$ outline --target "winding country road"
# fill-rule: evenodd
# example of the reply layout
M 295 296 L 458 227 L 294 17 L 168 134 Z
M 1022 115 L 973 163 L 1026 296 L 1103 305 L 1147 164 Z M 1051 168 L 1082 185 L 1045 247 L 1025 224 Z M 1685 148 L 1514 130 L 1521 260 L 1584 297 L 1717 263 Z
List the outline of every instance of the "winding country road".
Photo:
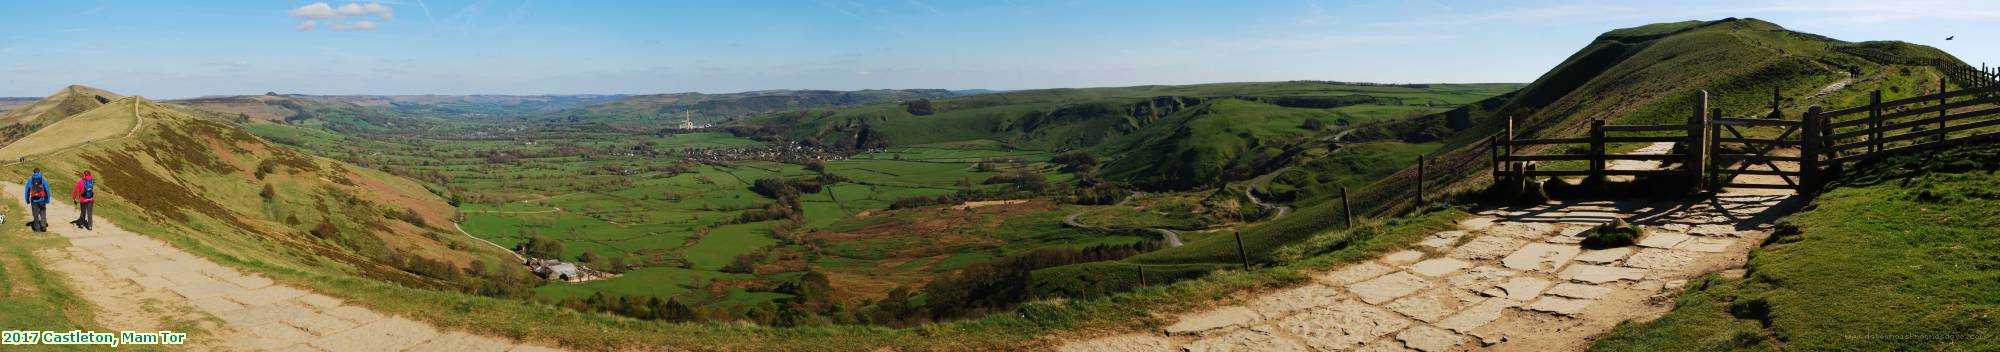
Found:
M 1066 226 L 1075 228 L 1090 229 L 1099 231 L 1114 232 L 1128 229 L 1126 228 L 1116 228 L 1096 226 L 1083 224 L 1078 221 L 1079 217 L 1090 211 L 1090 209 L 1086 209 L 1073 212 L 1064 217 L 1062 221 Z M 1158 233 L 1166 240 L 1169 247 L 1178 247 L 1184 245 L 1179 232 L 1170 229 L 1154 227 L 1141 227 L 1139 228 L 1128 228 L 1137 230 L 1152 231 Z M 1144 195 L 1146 193 L 1134 191 L 1131 195 L 1121 200 L 1111 206 L 1122 206 L 1133 198 Z
M 49 230 L 71 242 L 67 249 L 38 251 L 37 257 L 59 273 L 94 307 L 95 325 L 114 330 L 150 331 L 197 328 L 188 338 L 192 350 L 463 351 L 548 351 L 553 349 L 459 331 L 441 329 L 424 322 L 383 313 L 333 297 L 286 285 L 256 274 L 245 273 L 199 257 L 155 239 L 127 231 L 108 219 L 98 218 L 94 230 L 85 230 L 63 223 L 78 216 L 75 206 L 59 201 L 48 204 Z M 1 182 L 13 201 L 20 201 L 21 185 Z

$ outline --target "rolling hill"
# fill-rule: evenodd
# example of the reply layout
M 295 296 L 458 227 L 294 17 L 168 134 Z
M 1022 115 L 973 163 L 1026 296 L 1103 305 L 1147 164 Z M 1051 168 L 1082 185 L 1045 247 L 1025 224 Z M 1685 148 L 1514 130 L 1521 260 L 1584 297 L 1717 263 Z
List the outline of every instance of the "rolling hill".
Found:
M 0 113 L 0 142 L 10 142 L 32 133 L 36 130 L 69 116 L 78 114 L 101 106 L 122 96 L 95 88 L 72 85 L 40 100 L 12 109 Z
M 576 107 L 541 117 L 540 121 L 562 123 L 594 123 L 648 127 L 670 127 L 681 123 L 684 111 L 690 119 L 700 122 L 710 122 L 751 115 L 794 110 L 842 107 L 884 102 L 910 101 L 944 98 L 962 94 L 942 89 L 875 89 L 852 91 L 805 90 L 772 90 L 722 94 L 679 93 L 631 96 L 612 101 Z
M 1609 31 L 1518 92 L 1471 105 L 1462 124 L 1444 113 L 1411 120 L 1390 128 L 1398 130 L 1452 130 L 1444 148 L 1435 155 L 1428 179 L 1448 186 L 1427 188 L 1434 193 L 1462 191 L 1490 181 L 1488 154 L 1483 140 L 1503 130 L 1508 117 L 1514 117 L 1519 138 L 1558 138 L 1583 136 L 1591 120 L 1603 119 L 1615 124 L 1684 123 L 1690 114 L 1690 101 L 1699 90 L 1710 92 L 1709 106 L 1727 116 L 1767 116 L 1774 88 L 1781 97 L 1779 108 L 1783 115 L 1794 119 L 1812 106 L 1852 106 L 1865 104 L 1871 91 L 1881 90 L 1885 101 L 1936 92 L 1941 75 L 1931 60 L 1960 61 L 1934 48 L 1900 42 L 1848 42 L 1813 34 L 1797 32 L 1758 19 L 1730 19 L 1663 23 Z M 1358 192 L 1371 213 L 1406 208 L 1413 192 L 1414 167 Z M 1612 151 L 1636 149 L 1638 144 L 1612 144 Z
M 1241 180 L 1291 161 L 1287 153 L 1346 127 L 1371 125 L 1447 111 L 1519 88 L 1516 84 L 1383 85 L 1330 82 L 1297 81 L 1293 82 L 1233 83 L 1172 86 L 1028 90 L 941 99 L 919 105 L 887 103 L 826 111 L 804 111 L 763 117 L 752 121 L 767 130 L 776 128 L 785 138 L 838 148 L 865 149 L 889 146 L 986 145 L 1016 149 L 1057 151 L 1083 148 L 1112 159 L 1104 166 L 1105 176 L 1146 189 L 1175 190 L 1219 185 L 1222 181 Z M 1373 139 L 1397 139 L 1408 136 L 1376 134 Z M 1421 142 L 1437 138 L 1413 138 Z
M 5 167 L 21 175 L 36 166 L 59 181 L 90 170 L 100 178 L 99 213 L 129 227 L 225 263 L 324 277 L 361 277 L 408 286 L 458 290 L 507 281 L 503 278 L 472 278 L 465 269 L 513 274 L 511 255 L 449 231 L 455 210 L 416 182 L 277 146 L 223 122 L 194 117 L 177 108 L 138 97 L 120 97 L 69 116 L 50 114 L 55 122 L 0 150 L 10 160 L 24 160 Z M 75 100 L 74 96 L 58 94 L 49 105 Z M 66 92 L 103 92 L 75 86 Z

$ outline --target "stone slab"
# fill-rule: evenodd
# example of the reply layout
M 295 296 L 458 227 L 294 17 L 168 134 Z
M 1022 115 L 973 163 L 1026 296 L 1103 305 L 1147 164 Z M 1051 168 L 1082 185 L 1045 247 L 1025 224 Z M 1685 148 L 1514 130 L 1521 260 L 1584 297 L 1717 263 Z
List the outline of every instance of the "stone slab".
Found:
M 1396 271 L 1394 268 L 1371 262 L 1365 262 L 1346 267 L 1317 277 L 1318 281 L 1326 284 L 1340 286 L 1363 281 Z
M 1525 271 L 1537 271 L 1553 273 L 1559 270 L 1581 251 L 1580 247 L 1572 245 L 1564 245 L 1544 243 L 1529 243 L 1513 253 L 1502 259 L 1503 265 L 1510 269 Z
M 1419 276 L 1406 272 L 1397 272 L 1347 286 L 1347 289 L 1368 304 L 1382 304 L 1426 288 L 1430 287 L 1430 282 Z
M 1248 330 L 1237 330 L 1230 333 L 1198 340 L 1193 342 L 1186 346 L 1186 351 L 1191 352 L 1258 351 L 1291 352 L 1305 352 L 1310 351 L 1307 347 L 1296 342 L 1282 338 L 1270 333 Z
M 1642 279 L 1647 272 L 1643 269 L 1592 265 L 1578 264 L 1569 266 L 1557 276 L 1565 280 L 1585 282 L 1595 284 L 1601 284 L 1611 282 Z
M 1711 253 L 1721 253 L 1727 251 L 1737 240 L 1729 238 L 1707 237 L 1694 237 L 1679 244 L 1674 248 L 1684 250 Z
M 1404 330 L 1396 335 L 1397 339 L 1402 342 L 1408 347 L 1419 351 L 1430 352 L 1446 351 L 1468 341 L 1466 337 L 1441 328 L 1425 325 L 1421 325 Z
M 1248 308 L 1239 306 L 1229 306 L 1182 317 L 1178 322 L 1165 328 L 1164 332 L 1169 335 L 1180 335 L 1201 334 L 1232 327 L 1246 327 L 1261 320 L 1257 313 Z
M 1624 261 L 1623 266 L 1637 268 L 1672 271 L 1679 270 L 1699 259 L 1700 253 L 1696 252 L 1654 248 L 1645 248 L 1632 255 Z
M 1350 301 L 1346 301 L 1332 306 L 1312 310 L 1279 320 L 1275 325 L 1299 338 L 1312 348 L 1323 351 L 1335 351 L 1352 349 L 1357 345 L 1374 340 L 1410 326 L 1412 322 L 1396 314 L 1377 307 Z
M 1463 333 L 1470 332 L 1500 318 L 1507 308 L 1519 307 L 1520 303 L 1515 301 L 1495 298 L 1486 300 L 1468 307 L 1455 314 L 1436 323 L 1436 326 Z
M 1605 265 L 1612 264 L 1633 252 L 1632 247 L 1619 247 L 1599 250 L 1585 250 L 1572 259 L 1576 261 L 1585 263 Z
M 1442 277 L 1472 266 L 1469 262 L 1451 258 L 1436 258 L 1412 264 L 1409 268 L 1409 272 L 1431 277 Z
M 1572 283 L 1563 283 L 1546 290 L 1545 294 L 1577 299 L 1599 299 L 1610 292 L 1614 289 L 1605 287 Z
M 1542 298 L 1525 307 L 1526 310 L 1545 312 L 1566 316 L 1573 316 L 1582 312 L 1597 300 L 1574 299 L 1552 296 L 1543 296 Z
M 1483 236 L 1475 238 L 1451 252 L 1450 257 L 1467 260 L 1484 260 L 1501 258 L 1511 253 L 1526 242 L 1518 239 L 1496 236 Z
M 1653 248 L 1671 248 L 1683 241 L 1687 240 L 1690 236 L 1684 234 L 1654 231 L 1646 234 L 1638 243 L 1639 246 Z
M 1508 278 L 1518 275 L 1518 272 L 1497 267 L 1483 265 L 1465 271 L 1448 279 L 1448 283 L 1454 287 L 1475 293 L 1505 282 Z
M 1449 293 L 1442 290 L 1434 290 L 1406 296 L 1382 307 L 1420 321 L 1429 322 L 1435 322 L 1448 316 L 1461 308 L 1461 302 Z
M 1540 294 L 1554 282 L 1534 277 L 1521 276 L 1512 278 L 1503 283 L 1484 291 L 1486 295 L 1518 301 L 1528 301 Z
M 1331 305 L 1341 299 L 1340 292 L 1334 288 L 1315 283 L 1295 288 L 1287 289 L 1260 297 L 1250 304 L 1251 308 L 1260 315 L 1266 317 L 1282 317 L 1303 310 L 1315 307 Z

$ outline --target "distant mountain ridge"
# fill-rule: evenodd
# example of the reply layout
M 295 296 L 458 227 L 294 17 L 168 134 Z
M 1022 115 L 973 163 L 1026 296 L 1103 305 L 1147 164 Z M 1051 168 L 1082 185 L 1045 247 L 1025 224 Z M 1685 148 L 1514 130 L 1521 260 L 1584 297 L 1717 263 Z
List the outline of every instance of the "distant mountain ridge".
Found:
M 854 106 L 885 102 L 937 99 L 973 94 L 941 89 L 872 89 L 852 91 L 818 90 L 769 90 L 722 94 L 680 93 L 629 96 L 613 101 L 577 107 L 542 117 L 540 121 L 563 123 L 596 123 L 641 126 L 669 126 L 681 122 L 683 116 L 696 121 L 716 121 L 775 112 L 806 109 Z

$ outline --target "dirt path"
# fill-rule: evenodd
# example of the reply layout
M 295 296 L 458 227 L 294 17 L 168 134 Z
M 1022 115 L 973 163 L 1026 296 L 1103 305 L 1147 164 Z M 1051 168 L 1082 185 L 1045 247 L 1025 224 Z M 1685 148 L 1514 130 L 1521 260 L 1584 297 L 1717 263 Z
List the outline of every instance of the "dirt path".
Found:
M 1366 350 L 1371 351 L 1568 351 L 1581 350 L 1621 321 L 1652 319 L 1672 309 L 1674 295 L 1689 278 L 1739 268 L 1747 261 L 1747 252 L 1768 236 L 1769 224 L 1786 211 L 1788 195 L 1726 194 L 1709 199 L 1669 202 L 1566 202 L 1527 207 L 1491 208 L 1459 222 L 1459 229 L 1432 234 L 1410 249 L 1321 274 L 1305 286 L 1246 295 L 1239 302 L 1166 319 L 1177 322 L 1159 331 L 1073 341 L 1059 348 L 1064 351 L 1225 351 L 1229 350 L 1296 351 Z M 1587 251 L 1578 245 L 1585 230 L 1616 217 L 1647 226 L 1647 233 L 1636 246 Z
M 86 231 L 66 224 L 78 216 L 77 209 L 66 203 L 54 202 L 48 205 L 49 230 L 66 238 L 72 245 L 66 249 L 37 252 L 38 257 L 66 276 L 85 299 L 95 305 L 100 326 L 116 330 L 193 329 L 188 336 L 194 350 L 461 351 L 545 351 L 550 349 L 456 331 L 442 330 L 416 320 L 382 314 L 361 306 L 344 304 L 343 300 L 276 283 L 259 275 L 242 273 L 180 250 L 156 239 L 126 231 L 100 216 L 94 230 Z M 3 183 L 12 201 L 21 201 L 19 184 Z M 23 226 L 25 219 L 8 225 Z

